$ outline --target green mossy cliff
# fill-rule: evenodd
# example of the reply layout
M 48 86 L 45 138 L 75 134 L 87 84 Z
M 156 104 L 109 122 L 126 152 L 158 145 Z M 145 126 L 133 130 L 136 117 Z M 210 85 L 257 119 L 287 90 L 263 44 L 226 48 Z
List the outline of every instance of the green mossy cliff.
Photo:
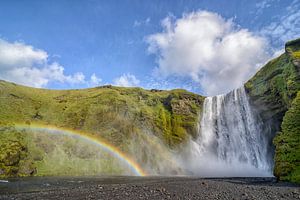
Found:
M 274 142 L 276 150 L 275 151 L 275 159 L 274 174 L 281 180 L 287 180 L 300 183 L 300 154 L 299 150 L 300 146 L 300 141 L 299 123 L 300 121 L 299 113 L 300 69 L 300 39 L 299 39 L 286 43 L 285 49 L 285 53 L 269 62 L 251 79 L 245 84 L 245 87 L 252 103 L 259 113 L 263 121 L 266 124 L 265 129 L 271 129 L 271 133 L 274 134 L 269 137 L 275 137 Z M 282 129 L 282 133 L 274 135 Z
M 286 43 L 286 49 L 285 53 L 278 57 L 270 61 L 249 80 L 245 85 L 247 91 L 252 103 L 254 107 L 258 109 L 262 118 L 266 123 L 271 121 L 273 125 L 276 124 L 280 126 L 283 117 L 285 113 L 290 107 L 293 100 L 296 97 L 297 93 L 300 89 L 300 62 L 299 64 L 300 57 L 296 55 L 299 53 L 300 43 L 300 39 Z
M 27 170 L 27 175 L 32 174 L 39 173 L 38 167 L 35 159 L 31 159 L 31 151 L 28 153 L 30 143 L 23 142 L 22 138 L 23 136 L 14 129 L 14 124 L 20 123 L 35 124 L 43 124 L 83 131 L 100 136 L 127 153 L 126 145 L 140 133 L 150 132 L 158 137 L 170 148 L 176 148 L 177 145 L 186 141 L 188 137 L 195 137 L 197 133 L 197 124 L 204 97 L 182 90 L 160 91 L 162 90 L 146 90 L 139 88 L 125 88 L 109 86 L 105 86 L 87 89 L 75 90 L 53 90 L 39 89 L 22 86 L 4 81 L 0 81 L 0 123 L 2 126 L 0 140 L 1 145 L 0 156 L 0 165 L 1 169 L 0 174 L 7 176 L 26 175 L 20 167 L 22 162 L 26 162 Z M 17 135 L 12 139 L 7 136 L 8 131 Z M 37 149 L 42 152 L 47 151 L 44 149 Z M 20 155 L 16 155 L 18 151 Z

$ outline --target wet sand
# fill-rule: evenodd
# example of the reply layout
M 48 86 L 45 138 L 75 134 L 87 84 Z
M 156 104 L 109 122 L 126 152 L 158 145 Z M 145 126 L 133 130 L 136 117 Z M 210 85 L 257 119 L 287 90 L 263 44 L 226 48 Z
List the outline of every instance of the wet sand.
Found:
M 32 177 L 30 178 L 9 179 L 10 182 L 0 181 L 0 199 L 123 199 L 214 199 L 300 199 L 300 186 L 293 184 L 281 182 L 276 182 L 275 178 L 207 178 L 185 177 Z

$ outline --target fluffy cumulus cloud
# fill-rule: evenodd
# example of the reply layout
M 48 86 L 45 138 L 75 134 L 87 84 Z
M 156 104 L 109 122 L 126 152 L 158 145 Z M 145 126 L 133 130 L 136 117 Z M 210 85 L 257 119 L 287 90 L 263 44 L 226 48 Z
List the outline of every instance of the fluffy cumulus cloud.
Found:
M 113 85 L 127 87 L 134 87 L 139 85 L 140 83 L 140 81 L 133 75 L 129 73 L 125 74 L 123 74 L 123 75 L 115 79 L 114 78 Z
M 10 42 L 0 39 L 0 78 L 5 80 L 10 81 L 29 86 L 38 87 L 43 87 L 47 86 L 49 82 L 57 82 L 71 84 L 82 84 L 87 82 L 83 73 L 79 72 L 72 75 L 65 75 L 63 66 L 56 62 L 49 62 L 47 52 L 19 42 L 10 43 Z M 95 74 L 92 74 L 90 82 L 93 84 L 98 84 L 100 80 Z
M 149 36 L 146 39 L 149 45 L 148 51 L 156 55 L 157 59 L 157 67 L 155 70 L 155 74 L 162 77 L 177 76 L 190 77 L 193 81 L 198 83 L 206 95 L 214 95 L 226 92 L 234 88 L 241 86 L 250 76 L 254 74 L 257 70 L 269 57 L 266 51 L 267 44 L 264 38 L 258 36 L 245 29 L 241 29 L 230 20 L 227 20 L 215 13 L 203 11 L 185 14 L 179 19 L 175 19 L 171 17 L 165 18 L 162 22 L 163 31 Z

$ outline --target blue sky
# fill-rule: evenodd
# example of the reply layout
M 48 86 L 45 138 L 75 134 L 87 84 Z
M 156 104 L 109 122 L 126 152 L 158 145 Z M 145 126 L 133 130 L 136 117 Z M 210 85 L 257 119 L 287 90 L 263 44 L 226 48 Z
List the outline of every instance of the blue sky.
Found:
M 106 84 L 164 89 L 183 88 L 202 94 L 211 95 L 222 93 L 239 86 L 257 71 L 261 65 L 280 51 L 286 40 L 293 39 L 300 36 L 300 0 L 270 0 L 258 1 L 236 0 L 227 1 L 213 0 L 201 1 L 191 0 L 165 1 L 157 0 L 149 1 L 133 0 L 85 1 L 73 0 L 65 1 L 61 0 L 45 1 L 12 1 L 0 1 L 0 60 L 0 79 L 3 79 L 31 86 L 57 89 L 82 88 Z M 241 52 L 239 56 L 242 60 L 233 56 L 237 50 Z M 219 50 L 206 55 L 210 48 Z

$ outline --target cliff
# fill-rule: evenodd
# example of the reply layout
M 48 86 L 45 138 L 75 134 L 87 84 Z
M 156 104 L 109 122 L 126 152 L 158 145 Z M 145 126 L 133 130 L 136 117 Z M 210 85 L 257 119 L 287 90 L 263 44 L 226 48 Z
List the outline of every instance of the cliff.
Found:
M 265 123 L 272 123 L 273 125 L 277 124 L 276 130 L 279 130 L 282 119 L 285 113 L 290 107 L 293 100 L 296 96 L 300 88 L 300 65 L 299 61 L 300 57 L 299 53 L 300 39 L 287 43 L 285 49 L 285 53 L 278 57 L 270 61 L 253 76 L 245 85 L 247 91 L 252 103 L 255 108 L 259 111 L 262 118 Z
M 51 138 L 44 138 L 43 146 L 36 142 L 32 142 L 28 135 L 20 133 L 19 130 L 14 129 L 14 124 L 20 123 L 49 125 L 83 131 L 104 138 L 112 144 L 127 153 L 128 151 L 130 140 L 135 140 L 138 134 L 149 132 L 159 138 L 164 144 L 170 148 L 175 148 L 180 143 L 184 142 L 189 137 L 195 137 L 197 133 L 197 124 L 202 104 L 204 97 L 182 90 L 160 91 L 162 90 L 146 90 L 139 88 L 125 88 L 109 86 L 78 90 L 53 90 L 39 89 L 22 86 L 0 80 L 0 131 L 2 134 L 0 141 L 1 148 L 0 153 L 0 173 L 4 176 L 26 175 L 35 174 L 51 175 L 53 174 L 42 173 L 45 163 L 53 149 L 47 143 L 51 143 Z M 63 175 L 69 169 L 59 169 Z M 62 148 L 67 149 L 66 144 Z M 32 143 L 40 145 L 37 147 Z M 39 154 L 45 156 L 40 158 Z M 47 162 L 53 163 L 55 160 Z
M 269 137 L 275 137 L 274 142 L 276 148 L 275 151 L 275 159 L 274 174 L 281 180 L 288 180 L 296 182 L 300 182 L 300 154 L 299 147 L 300 147 L 299 110 L 300 72 L 300 39 L 299 39 L 286 43 L 285 49 L 285 53 L 269 62 L 252 78 L 244 85 L 250 97 L 252 105 L 256 108 L 265 124 L 265 129 L 271 129 L 272 135 Z

